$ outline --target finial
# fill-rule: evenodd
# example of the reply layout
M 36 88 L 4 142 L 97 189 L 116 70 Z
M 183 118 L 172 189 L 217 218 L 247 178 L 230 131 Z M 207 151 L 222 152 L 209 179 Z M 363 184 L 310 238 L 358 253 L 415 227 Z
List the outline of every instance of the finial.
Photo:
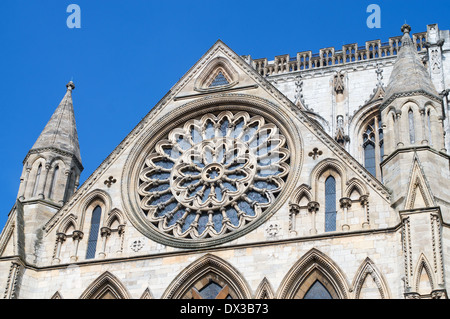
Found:
M 69 82 L 66 86 L 68 90 L 73 91 L 71 90 L 75 89 L 75 86 L 73 82 L 71 81 L 69 81 Z
M 411 29 L 411 26 L 405 23 L 401 28 L 401 32 L 405 34 L 406 33 L 410 33 Z

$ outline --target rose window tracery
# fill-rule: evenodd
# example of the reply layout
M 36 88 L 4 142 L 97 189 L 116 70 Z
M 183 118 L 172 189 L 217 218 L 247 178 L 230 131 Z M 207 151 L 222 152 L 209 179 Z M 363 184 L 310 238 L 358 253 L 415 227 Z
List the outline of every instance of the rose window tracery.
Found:
M 152 152 L 147 156 L 140 172 L 138 189 L 141 209 L 151 223 L 167 235 L 189 239 L 201 239 L 214 237 L 234 231 L 259 218 L 267 208 L 271 206 L 282 189 L 289 169 L 289 154 L 285 138 L 280 132 L 277 126 L 258 115 L 253 116 L 246 112 L 234 113 L 228 111 L 217 114 L 207 114 L 198 119 L 189 120 L 183 125 L 172 129 L 164 140 L 157 142 Z

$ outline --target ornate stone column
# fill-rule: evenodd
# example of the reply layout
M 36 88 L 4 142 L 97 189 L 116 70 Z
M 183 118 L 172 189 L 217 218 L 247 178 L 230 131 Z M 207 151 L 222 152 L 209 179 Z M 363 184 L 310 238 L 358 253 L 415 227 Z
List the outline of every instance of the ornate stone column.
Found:
M 77 257 L 79 243 L 83 237 L 83 232 L 77 230 L 73 232 L 73 236 L 72 237 L 75 244 L 74 253 L 70 258 L 71 263 L 72 262 L 76 262 L 78 259 L 78 255 Z
M 41 182 L 42 188 L 41 186 L 40 191 L 38 194 L 38 198 L 40 199 L 44 199 L 45 197 L 45 187 L 46 189 L 48 175 L 51 168 L 51 166 L 49 162 L 46 162 L 44 168 L 43 180 Z
M 103 259 L 106 257 L 106 243 L 108 238 L 111 234 L 111 229 L 108 227 L 102 227 L 100 231 L 101 232 L 102 244 L 102 250 L 99 254 L 99 257 Z
M 12 261 L 8 277 L 7 278 L 6 288 L 4 294 L 3 299 L 17 299 L 18 295 L 17 297 L 18 290 L 17 288 L 19 280 L 19 277 L 21 277 L 23 272 L 21 271 L 22 265 L 17 261 Z
M 308 203 L 308 210 L 311 214 L 311 217 L 312 227 L 310 231 L 310 234 L 313 235 L 317 234 L 316 221 L 316 214 L 320 207 L 320 205 L 318 202 L 312 201 Z
M 55 264 L 59 264 L 60 262 L 60 257 L 61 247 L 62 245 L 65 241 L 67 237 L 65 233 L 57 233 L 56 236 L 57 236 L 56 241 L 56 249 L 55 254 L 53 259 L 53 263 Z
M 59 201 L 60 204 L 64 204 L 64 202 L 69 196 L 68 192 L 69 192 L 70 185 L 71 173 L 70 169 L 66 169 L 64 172 L 65 180 L 65 186 L 63 194 L 63 196 Z
M 396 121 L 397 125 L 394 125 L 395 133 L 397 137 L 397 142 L 396 149 L 397 149 L 404 146 L 403 140 L 404 138 L 403 134 L 401 134 L 404 128 L 402 127 L 401 116 L 402 115 L 401 110 L 396 110 Z
M 120 247 L 117 253 L 122 253 L 123 251 L 123 246 L 125 230 L 125 226 L 126 225 L 122 224 L 118 226 L 118 232 L 120 239 Z
M 297 235 L 296 226 L 296 217 L 297 215 L 300 211 L 300 206 L 296 204 L 290 203 L 289 206 L 289 230 L 291 234 Z
M 344 197 L 340 199 L 340 205 L 342 209 L 343 207 L 344 213 L 344 222 L 342 226 L 342 230 L 344 231 L 348 231 L 350 230 L 350 226 L 348 224 L 348 208 L 350 208 L 352 204 L 352 200 L 351 199 L 347 197 Z
M 20 192 L 19 199 L 19 200 L 23 201 L 25 199 L 25 195 L 27 186 L 29 179 L 30 172 L 31 170 L 31 166 L 27 165 L 26 170 L 25 176 L 21 181 L 21 186 L 22 188 Z
M 429 145 L 429 138 L 427 135 L 427 131 L 425 123 L 425 119 L 426 115 L 425 112 L 425 107 L 421 107 L 419 108 L 420 126 L 420 130 L 419 134 L 421 139 L 421 144 L 424 145 Z
M 370 221 L 368 211 L 368 203 L 369 203 L 368 199 L 368 195 L 362 195 L 360 198 L 360 203 L 363 208 L 364 212 L 365 220 L 362 224 L 363 229 L 367 229 L 370 228 Z

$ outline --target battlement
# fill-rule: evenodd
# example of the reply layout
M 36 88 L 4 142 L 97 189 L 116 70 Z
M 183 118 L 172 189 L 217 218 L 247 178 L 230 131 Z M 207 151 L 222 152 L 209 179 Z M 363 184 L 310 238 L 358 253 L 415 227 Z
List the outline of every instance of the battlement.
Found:
M 246 59 L 262 76 L 268 76 L 304 70 L 315 69 L 336 65 L 342 65 L 354 62 L 368 60 L 374 60 L 391 56 L 396 56 L 398 51 L 402 44 L 401 41 L 402 36 L 390 37 L 388 42 L 382 42 L 379 40 L 367 41 L 364 46 L 360 46 L 356 43 L 343 45 L 341 49 L 337 50 L 333 47 L 324 48 L 319 50 L 319 53 L 313 53 L 309 51 L 298 52 L 296 56 L 292 57 L 288 54 L 284 55 L 275 56 L 274 60 L 270 61 L 266 58 L 254 59 L 246 55 Z M 416 46 L 419 53 L 425 49 L 425 44 L 427 41 L 427 32 L 420 32 L 412 35 L 412 39 Z

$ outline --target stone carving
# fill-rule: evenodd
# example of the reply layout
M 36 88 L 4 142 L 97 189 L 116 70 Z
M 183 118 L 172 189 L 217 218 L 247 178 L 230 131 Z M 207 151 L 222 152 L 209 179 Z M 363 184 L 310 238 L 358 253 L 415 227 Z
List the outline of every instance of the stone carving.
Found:
M 335 138 L 336 141 L 343 146 L 345 146 L 346 143 L 350 141 L 350 140 L 349 136 L 344 133 L 344 120 L 342 115 L 338 115 L 337 118 L 337 126 Z
M 280 229 L 279 225 L 275 223 L 273 225 L 271 222 L 266 229 L 267 236 L 270 238 L 275 238 L 279 233 Z
M 433 73 L 440 73 L 441 65 L 440 49 L 436 47 L 437 48 L 431 48 L 430 50 L 431 62 L 431 69 Z
M 131 245 L 130 249 L 131 248 L 134 252 L 137 252 L 143 248 L 144 244 L 141 240 L 135 240 Z
M 111 176 L 106 180 L 105 179 L 104 184 L 108 186 L 106 187 L 112 187 L 110 186 L 118 181 L 112 176 Z
M 323 154 L 323 152 L 317 148 L 314 148 L 312 152 L 309 152 L 308 156 L 313 158 L 314 160 L 318 158 L 319 156 Z
M 294 104 L 298 106 L 302 106 L 306 109 L 308 110 L 309 109 L 305 103 L 303 95 L 303 79 L 302 75 L 296 76 L 295 89 Z
M 189 120 L 184 125 L 172 129 L 166 139 L 159 141 L 146 159 L 139 176 L 139 184 L 140 206 L 150 222 L 167 235 L 189 239 L 201 239 L 214 237 L 240 228 L 256 219 L 272 204 L 284 185 L 286 176 L 290 166 L 285 162 L 289 156 L 289 152 L 285 145 L 285 138 L 274 124 L 267 122 L 262 116 L 252 116 L 246 112 L 233 113 L 228 111 L 218 115 L 206 114 L 199 120 Z
M 339 73 L 338 71 L 334 77 L 334 79 L 333 84 L 335 92 L 338 94 L 343 94 L 344 90 L 345 90 L 344 79 L 344 75 L 340 70 Z
M 376 72 L 377 76 L 377 87 L 383 87 L 384 85 L 383 81 L 382 83 L 383 77 L 383 69 L 381 68 L 381 64 L 378 63 L 377 66 L 377 68 L 375 72 Z

